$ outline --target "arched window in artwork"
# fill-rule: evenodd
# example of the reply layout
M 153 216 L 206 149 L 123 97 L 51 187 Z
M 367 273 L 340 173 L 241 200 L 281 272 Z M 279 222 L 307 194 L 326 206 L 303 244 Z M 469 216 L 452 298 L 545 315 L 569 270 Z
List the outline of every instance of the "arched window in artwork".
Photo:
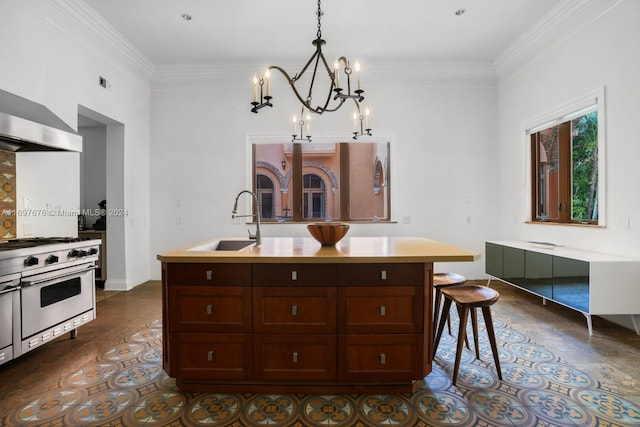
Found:
M 260 212 L 261 218 L 274 218 L 274 185 L 272 180 L 267 176 L 262 174 L 258 174 L 256 183 L 258 200 L 260 205 Z
M 312 174 L 305 174 L 303 177 L 303 219 L 313 219 L 324 218 L 326 209 L 326 187 L 323 180 L 318 175 Z

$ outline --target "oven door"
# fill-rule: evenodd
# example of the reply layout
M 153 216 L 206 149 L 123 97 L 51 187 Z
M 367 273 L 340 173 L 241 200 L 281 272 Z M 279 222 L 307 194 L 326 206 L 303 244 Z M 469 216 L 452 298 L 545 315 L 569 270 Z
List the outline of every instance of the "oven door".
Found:
M 89 263 L 22 278 L 21 301 L 22 339 L 24 339 L 44 330 L 70 319 L 78 315 L 93 309 L 95 304 L 94 273 L 95 268 L 93 263 Z

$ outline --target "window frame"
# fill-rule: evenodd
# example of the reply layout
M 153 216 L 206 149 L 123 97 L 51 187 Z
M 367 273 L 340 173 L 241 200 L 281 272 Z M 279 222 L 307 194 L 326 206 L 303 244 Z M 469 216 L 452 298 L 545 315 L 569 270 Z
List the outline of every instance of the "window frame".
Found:
M 326 133 L 314 135 L 311 143 L 322 144 L 336 144 L 341 147 L 340 143 L 381 143 L 388 144 L 388 168 L 386 180 L 389 190 L 389 195 L 388 199 L 389 219 L 383 221 L 359 219 L 347 219 L 342 213 L 340 218 L 333 218 L 337 221 L 356 223 L 379 223 L 384 224 L 397 223 L 397 192 L 395 176 L 396 150 L 395 135 L 387 132 L 376 132 L 376 136 L 354 140 L 341 134 L 334 134 Z M 255 151 L 253 147 L 257 144 L 279 144 L 291 142 L 291 137 L 279 134 L 256 134 L 246 133 L 246 174 L 245 181 L 248 189 L 255 188 L 254 178 L 256 173 L 254 163 Z M 294 199 L 292 210 L 293 221 L 276 222 L 268 221 L 263 224 L 295 224 L 313 222 L 319 219 L 302 219 L 302 190 L 298 192 L 292 187 Z M 341 195 L 340 206 L 348 206 L 348 191 L 348 179 L 347 184 L 341 183 L 342 190 Z M 298 150 L 298 155 L 302 157 L 302 150 Z M 295 156 L 291 163 L 297 162 Z M 344 176 L 345 171 L 341 171 L 341 175 Z M 296 213 L 295 208 L 300 212 Z
M 524 138 L 524 144 L 526 156 L 525 163 L 527 189 L 526 193 L 527 217 L 526 223 L 535 224 L 574 225 L 593 227 L 606 227 L 606 202 L 605 139 L 606 132 L 605 125 L 605 88 L 602 89 L 590 92 L 571 102 L 542 114 L 535 118 L 527 121 L 522 125 Z M 597 112 L 598 134 L 598 221 L 571 220 L 570 209 L 563 209 L 558 219 L 546 220 L 536 218 L 537 210 L 535 204 L 537 200 L 536 196 L 538 171 L 534 170 L 535 152 L 531 136 L 540 131 L 565 123 L 589 113 L 591 111 Z M 569 200 L 571 196 L 571 190 L 570 185 L 560 190 L 565 200 Z M 563 179 L 571 181 L 571 168 L 565 167 L 563 171 Z M 571 159 L 569 143 L 564 149 L 564 157 Z M 563 131 L 570 132 L 570 125 Z M 569 191 L 568 196 L 565 191 Z

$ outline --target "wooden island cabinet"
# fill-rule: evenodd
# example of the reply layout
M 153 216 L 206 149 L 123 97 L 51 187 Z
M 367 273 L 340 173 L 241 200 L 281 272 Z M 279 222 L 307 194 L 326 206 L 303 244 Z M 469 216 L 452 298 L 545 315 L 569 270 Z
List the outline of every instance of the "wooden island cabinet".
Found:
M 307 238 L 265 239 L 261 247 L 251 247 L 238 251 L 191 251 L 187 248 L 160 255 L 163 277 L 163 367 L 181 389 L 192 391 L 266 392 L 413 392 L 431 371 L 432 338 L 432 270 L 434 261 L 470 261 L 477 258 L 477 254 L 429 240 L 416 238 L 347 238 L 335 247 L 325 248 Z

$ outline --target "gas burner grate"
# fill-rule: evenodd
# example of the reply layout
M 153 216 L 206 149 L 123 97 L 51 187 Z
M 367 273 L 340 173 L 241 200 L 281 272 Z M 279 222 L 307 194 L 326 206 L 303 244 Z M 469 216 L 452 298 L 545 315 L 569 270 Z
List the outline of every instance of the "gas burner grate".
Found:
M 32 238 L 26 238 L 14 239 L 10 240 L 0 243 L 0 251 L 6 250 L 35 247 L 43 245 L 53 244 L 60 243 L 70 243 L 79 242 L 87 239 L 76 237 L 34 237 Z

